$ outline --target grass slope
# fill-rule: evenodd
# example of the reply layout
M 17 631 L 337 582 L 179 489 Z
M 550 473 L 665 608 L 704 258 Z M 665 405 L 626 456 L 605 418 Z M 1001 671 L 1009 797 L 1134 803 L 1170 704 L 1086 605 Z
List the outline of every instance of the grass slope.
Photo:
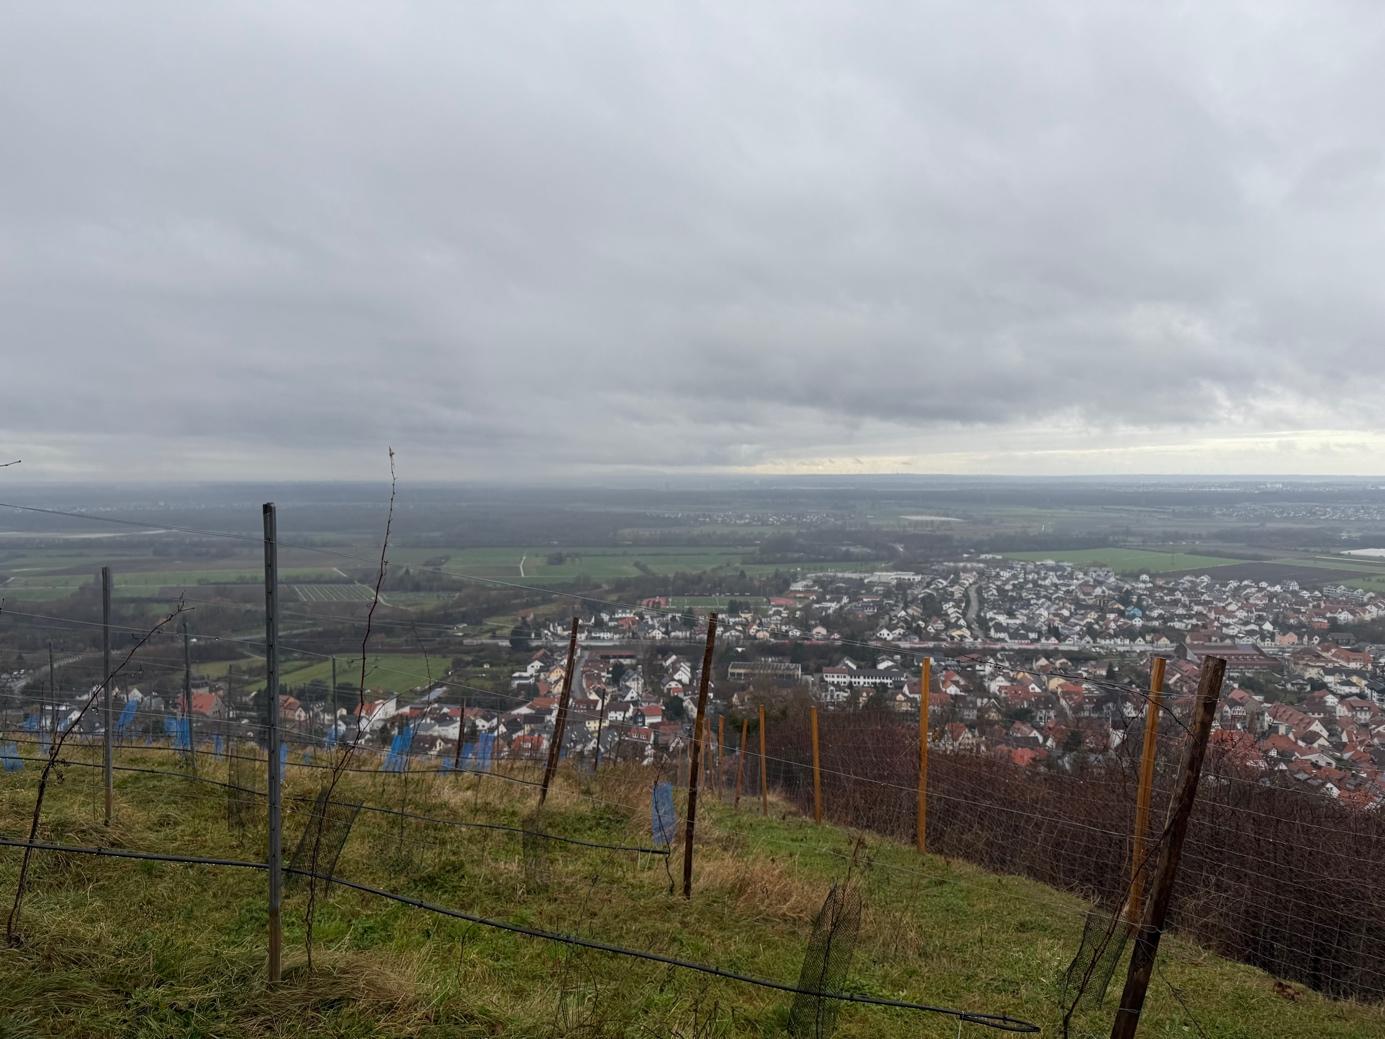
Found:
M 263 983 L 265 876 L 260 872 L 37 853 L 19 947 L 0 952 L 0 1036 L 309 1037 L 783 1036 L 789 996 L 658 965 L 524 938 L 338 888 L 321 907 L 314 972 L 307 971 L 302 952 L 303 891 L 291 890 L 285 902 L 287 978 L 273 990 Z M 830 884 L 842 876 L 853 843 L 849 833 L 808 823 L 776 804 L 767 820 L 747 801 L 739 812 L 709 796 L 700 817 L 695 895 L 690 903 L 671 891 L 677 863 L 554 844 L 547 887 L 528 881 L 516 834 L 438 827 L 362 812 L 337 869 L 339 875 L 490 917 L 596 938 L 793 982 L 812 918 Z M 847 987 L 877 995 L 1022 1016 L 1057 1034 L 1058 979 L 1076 947 L 1084 904 L 1050 889 L 872 839 L 866 850 L 865 919 Z M 262 832 L 229 833 L 222 789 L 171 777 L 121 772 L 114 829 L 100 826 L 99 769 L 71 767 L 51 793 L 44 838 L 251 859 L 261 854 Z M 1288 1000 L 1261 971 L 1224 962 L 1175 938 L 1164 942 L 1161 966 L 1210 1037 L 1310 1036 L 1337 1039 L 1385 1034 L 1385 1013 L 1300 992 Z M 596 782 L 562 776 L 541 825 L 550 832 L 601 840 L 642 841 L 648 837 L 648 771 L 616 768 Z M 517 823 L 532 809 L 534 789 L 487 776 L 413 777 L 408 780 L 407 804 L 435 816 Z M 956 1021 L 894 1010 L 846 1005 L 835 1033 L 843 1037 L 955 1037 Z M 1184 1037 L 1198 1034 L 1166 984 L 1157 978 L 1147 1005 L 1142 1037 Z M 0 821 L 9 836 L 25 831 L 36 773 L 33 765 L 0 775 Z M 376 804 L 404 804 L 399 776 L 352 776 L 341 792 Z M 1106 1035 L 1111 1013 L 1109 1005 L 1081 1015 L 1075 1035 Z M 320 773 L 292 766 L 286 793 L 309 796 Z M 0 852 L 0 891 L 12 891 L 19 852 Z M 287 848 L 305 824 L 301 802 L 288 801 Z M 121 762 L 169 769 L 168 756 L 139 750 Z M 203 759 L 203 774 L 225 779 L 224 763 Z M 964 1037 L 1000 1034 L 964 1024 Z

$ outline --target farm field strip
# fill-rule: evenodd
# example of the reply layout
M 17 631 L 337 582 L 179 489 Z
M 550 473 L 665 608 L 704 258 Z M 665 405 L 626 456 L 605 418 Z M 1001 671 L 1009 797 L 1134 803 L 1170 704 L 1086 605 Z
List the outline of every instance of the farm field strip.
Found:
M 287 587 L 303 602 L 332 603 L 369 602 L 373 597 L 373 591 L 360 584 L 334 583 L 336 584 L 294 584 Z
M 1021 552 L 1007 553 L 1006 558 L 1031 561 L 1051 560 L 1076 564 L 1105 565 L 1122 574 L 1139 573 L 1170 573 L 1217 568 L 1242 562 L 1228 557 L 1209 556 L 1178 551 L 1168 552 L 1146 549 L 1110 548 L 1088 549 L 1045 552 Z

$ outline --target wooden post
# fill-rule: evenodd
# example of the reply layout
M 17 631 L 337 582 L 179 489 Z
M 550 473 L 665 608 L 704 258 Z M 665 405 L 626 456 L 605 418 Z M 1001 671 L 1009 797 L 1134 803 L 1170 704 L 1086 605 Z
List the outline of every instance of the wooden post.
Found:
M 931 688 L 931 657 L 924 657 L 921 667 L 920 684 L 919 743 L 917 805 L 917 849 L 921 854 L 926 852 L 927 794 L 927 785 L 930 742 L 930 721 L 929 712 Z
M 335 748 L 336 736 L 337 712 L 337 671 L 335 654 L 331 658 L 331 687 L 329 695 L 329 730 L 332 735 L 333 745 Z
M 282 781 L 280 757 L 280 733 L 279 676 L 277 662 L 277 552 L 276 511 L 273 502 L 263 504 L 263 526 L 266 618 L 266 690 L 268 762 L 268 843 L 267 856 L 268 878 L 268 981 L 276 985 L 281 979 L 281 956 L 282 934 L 281 915 L 282 881 L 281 815 Z
M 816 705 L 811 705 L 810 710 L 811 740 L 813 771 L 814 815 L 815 823 L 822 824 L 822 797 L 820 768 L 819 727 L 818 711 Z
M 102 629 L 103 677 L 102 694 L 103 728 L 104 822 L 107 827 L 111 826 L 113 815 L 113 736 L 114 721 L 111 670 L 111 572 L 109 566 L 103 566 L 101 570 L 102 592 Z
M 723 770 L 723 753 L 725 730 L 725 714 L 720 714 L 718 718 L 716 755 L 715 760 L 716 764 L 715 771 L 718 799 L 724 799 Z
M 709 615 L 706 643 L 700 677 L 697 706 L 690 760 L 683 871 L 683 895 L 685 899 L 691 897 L 692 884 L 694 836 L 700 762 L 705 721 L 707 693 L 713 662 L 717 621 L 717 614 L 712 611 Z
M 576 664 L 576 653 L 579 624 L 579 617 L 573 616 L 571 623 L 569 645 L 565 670 L 555 722 L 554 733 L 551 743 L 540 790 L 539 807 L 543 808 L 552 779 L 556 771 L 565 727 L 573 675 Z
M 604 729 L 604 723 L 607 712 L 607 697 L 609 692 L 603 681 L 598 709 L 598 723 L 595 748 L 593 759 L 593 775 L 598 774 L 601 756 L 601 742 Z M 617 753 L 617 762 L 620 755 Z
M 56 687 L 53 648 L 50 639 L 48 646 L 50 701 L 51 726 L 50 749 L 55 746 L 59 732 L 58 705 L 56 697 Z
M 739 744 L 737 750 L 737 768 L 735 781 L 733 806 L 738 807 L 743 785 L 745 755 L 747 751 L 748 719 L 743 717 Z
M 1191 733 L 1163 836 L 1163 843 L 1147 909 L 1137 932 L 1125 984 L 1111 1032 L 1111 1039 L 1134 1039 L 1168 911 L 1174 882 L 1191 812 L 1196 799 L 1198 783 L 1226 667 L 1225 659 L 1208 656 L 1203 662 Z
M 187 726 L 188 748 L 188 763 L 195 770 L 196 765 L 191 686 L 190 675 L 190 637 L 186 619 L 182 623 L 182 633 L 184 660 L 183 703 L 184 719 Z
M 759 731 L 759 768 L 760 788 L 762 804 L 762 815 L 767 817 L 768 811 L 767 787 L 766 746 L 766 730 L 765 709 L 762 703 L 758 709 Z
M 1146 708 L 1146 719 L 1132 848 L 1130 890 L 1126 918 L 1133 925 L 1139 925 L 1143 910 L 1143 887 L 1148 823 L 1156 756 L 1156 746 L 1166 661 L 1160 656 L 1152 660 L 1150 680 L 1150 692 Z
M 460 764 L 466 732 L 465 721 L 466 706 L 467 698 L 464 697 L 461 705 L 459 723 L 459 734 L 454 752 L 453 767 L 453 772 L 456 773 L 460 771 Z

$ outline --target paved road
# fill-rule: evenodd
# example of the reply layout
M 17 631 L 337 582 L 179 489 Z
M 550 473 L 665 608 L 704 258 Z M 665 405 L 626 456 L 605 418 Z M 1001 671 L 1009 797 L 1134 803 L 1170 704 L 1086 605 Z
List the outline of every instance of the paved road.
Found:
M 30 683 L 37 680 L 42 676 L 46 677 L 48 670 L 48 666 L 46 662 L 40 667 L 35 669 L 28 675 L 13 687 L 15 692 L 20 692 Z M 73 664 L 81 660 L 84 656 L 99 657 L 98 652 L 88 654 L 77 654 L 55 659 L 54 664 L 55 669 Z

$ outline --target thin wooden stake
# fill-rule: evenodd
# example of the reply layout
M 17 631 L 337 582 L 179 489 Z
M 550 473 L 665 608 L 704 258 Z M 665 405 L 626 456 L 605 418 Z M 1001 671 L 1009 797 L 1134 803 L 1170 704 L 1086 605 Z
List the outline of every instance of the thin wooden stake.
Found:
M 277 661 L 277 541 L 275 504 L 266 502 L 263 507 L 266 645 L 266 690 L 268 761 L 268 843 L 267 856 L 268 878 L 268 981 L 276 985 L 281 979 L 282 926 L 281 921 L 282 879 L 281 787 L 279 676 Z
M 111 825 L 113 817 L 113 732 L 114 725 L 113 696 L 111 674 L 111 605 L 112 583 L 110 567 L 101 567 L 102 592 L 102 642 L 104 682 L 102 687 L 103 737 L 104 804 L 104 821 L 107 828 Z
M 608 692 L 603 683 L 601 695 L 599 699 L 598 724 L 596 735 L 596 743 L 593 761 L 593 774 L 598 774 L 601 756 L 601 742 L 607 710 L 607 700 Z M 619 757 L 617 752 L 617 761 Z
M 718 718 L 716 755 L 715 760 L 715 776 L 718 798 L 724 800 L 723 771 L 723 753 L 725 730 L 725 714 L 720 714 Z
M 462 703 L 459 721 L 459 732 L 454 752 L 453 767 L 453 772 L 457 774 L 460 770 L 460 765 L 465 735 L 466 698 L 464 697 Z
M 555 723 L 555 728 L 542 781 L 538 807 L 543 808 L 553 776 L 556 772 L 565 726 L 575 663 L 579 624 L 579 617 L 573 616 L 571 623 L 570 636 L 566 666 Z
M 51 640 L 47 644 L 49 665 L 50 707 L 52 733 L 50 740 L 50 747 L 56 742 L 59 732 L 58 705 L 56 697 L 56 687 L 53 649 Z
M 917 849 L 921 854 L 926 852 L 927 788 L 930 742 L 930 721 L 929 712 L 931 692 L 931 657 L 924 657 L 921 668 L 920 685 L 919 744 L 917 804 Z
M 763 704 L 758 707 L 759 733 L 759 765 L 760 789 L 762 804 L 762 815 L 767 817 L 768 813 L 767 780 L 766 753 L 766 730 L 765 709 Z
M 1161 657 L 1155 657 L 1152 661 L 1150 680 L 1150 693 L 1146 707 L 1146 719 L 1132 848 L 1130 890 L 1126 918 L 1133 925 L 1139 924 L 1143 910 L 1143 889 L 1146 840 L 1156 756 L 1156 746 L 1166 661 Z
M 818 710 L 816 705 L 811 705 L 810 713 L 813 777 L 814 811 L 814 822 L 821 825 L 822 819 L 822 799 L 819 740 L 819 725 Z
M 737 750 L 737 766 L 735 782 L 733 807 L 738 807 L 743 785 L 745 755 L 747 751 L 748 719 L 743 717 L 739 743 Z
M 337 671 L 335 654 L 331 658 L 331 687 L 329 699 L 329 730 L 332 736 L 333 747 L 335 746 L 336 738 L 337 710 Z
M 707 693 L 713 662 L 717 621 L 717 613 L 709 612 L 706 643 L 699 682 L 699 689 L 689 769 L 688 799 L 686 821 L 683 872 L 683 895 L 685 899 L 691 898 L 692 884 L 694 837 L 700 762 L 705 721 Z
M 182 623 L 182 636 L 184 657 L 183 705 L 184 717 L 187 728 L 188 748 L 188 763 L 195 770 L 196 764 L 191 684 L 190 657 L 190 637 L 187 623 L 185 619 Z
M 1191 813 L 1197 796 L 1198 784 L 1226 667 L 1225 659 L 1209 656 L 1203 662 L 1190 739 L 1164 832 L 1158 867 L 1150 892 L 1150 900 L 1135 939 L 1125 984 L 1111 1032 L 1111 1039 L 1134 1039 L 1168 912 L 1174 883 Z

